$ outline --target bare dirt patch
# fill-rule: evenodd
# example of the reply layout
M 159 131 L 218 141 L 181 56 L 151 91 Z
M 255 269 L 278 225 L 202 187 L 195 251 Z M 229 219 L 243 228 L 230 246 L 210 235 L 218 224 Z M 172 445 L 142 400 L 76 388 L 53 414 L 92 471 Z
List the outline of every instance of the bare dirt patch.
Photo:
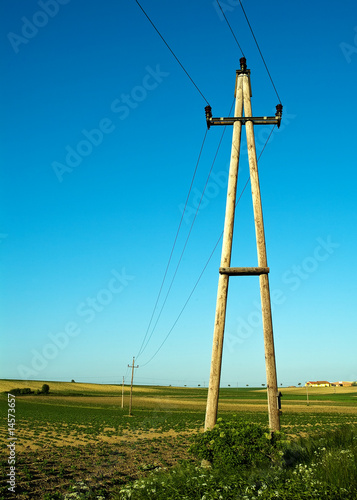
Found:
M 106 499 L 108 490 L 112 491 L 129 481 L 137 479 L 158 468 L 168 468 L 177 464 L 179 460 L 191 458 L 187 451 L 189 444 L 185 435 L 175 435 L 171 432 L 162 434 L 148 432 L 149 438 L 123 439 L 118 443 L 99 440 L 85 445 L 74 441 L 71 446 L 53 447 L 46 447 L 42 449 L 28 449 L 24 452 L 18 454 L 17 471 L 17 500 L 43 499 L 46 494 L 67 493 L 70 489 L 70 484 L 84 482 L 96 495 L 103 494 Z M 0 483 L 3 490 L 7 487 L 3 478 Z M 7 459 L 5 455 L 1 454 L 2 461 Z

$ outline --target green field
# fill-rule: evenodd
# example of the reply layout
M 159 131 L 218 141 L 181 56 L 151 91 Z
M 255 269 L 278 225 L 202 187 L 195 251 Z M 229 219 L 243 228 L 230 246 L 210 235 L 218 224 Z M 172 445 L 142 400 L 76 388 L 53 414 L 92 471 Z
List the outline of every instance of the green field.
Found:
M 172 467 L 182 459 L 189 459 L 188 446 L 190 435 L 203 427 L 207 389 L 200 388 L 152 387 L 135 387 L 133 395 L 133 417 L 128 417 L 129 388 L 125 386 L 124 409 L 121 408 L 121 386 L 51 382 L 47 382 L 50 387 L 50 394 L 16 396 L 16 499 L 46 499 L 63 498 L 62 494 L 70 491 L 71 486 L 83 484 L 105 498 L 110 498 L 110 493 L 122 485 L 146 475 L 148 471 L 161 467 Z M 283 388 L 281 424 L 284 431 L 291 437 L 309 434 L 315 430 L 339 428 L 342 424 L 357 424 L 357 387 L 346 388 L 309 388 L 309 405 L 305 388 Z M 267 424 L 266 390 L 259 388 L 222 388 L 220 396 L 219 414 L 227 419 L 234 413 L 238 413 L 248 421 Z M 33 391 L 41 388 L 43 382 L 0 381 L 0 403 L 1 419 L 0 438 L 2 442 L 1 463 L 6 477 L 8 455 L 7 396 L 4 392 L 19 387 L 30 387 Z M 6 480 L 2 480 L 0 498 L 8 498 Z

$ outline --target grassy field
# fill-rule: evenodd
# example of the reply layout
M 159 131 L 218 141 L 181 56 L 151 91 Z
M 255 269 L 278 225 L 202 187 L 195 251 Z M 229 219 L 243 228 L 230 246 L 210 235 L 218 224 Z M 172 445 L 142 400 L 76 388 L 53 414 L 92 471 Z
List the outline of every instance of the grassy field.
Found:
M 133 396 L 133 417 L 128 417 L 129 388 L 125 386 L 124 399 L 124 409 L 121 408 L 121 386 L 55 382 L 7 381 L 3 379 L 0 383 L 0 411 L 1 417 L 0 438 L 2 443 L 1 464 L 6 476 L 8 464 L 7 390 L 28 387 L 35 391 L 47 383 L 50 387 L 50 394 L 16 396 L 16 499 L 59 499 L 72 488 L 88 488 L 104 498 L 110 498 L 111 492 L 159 467 L 172 467 L 183 459 L 189 459 L 188 448 L 190 435 L 203 427 L 207 388 L 151 387 L 135 386 Z M 309 405 L 305 388 L 282 388 L 282 429 L 291 437 L 308 434 L 317 429 L 329 430 L 345 424 L 357 424 L 357 387 L 338 388 L 309 388 Z M 266 390 L 257 388 L 221 389 L 219 415 L 228 418 L 234 413 L 242 415 L 247 421 L 267 424 Z M 0 498 L 8 498 L 6 480 L 2 480 Z

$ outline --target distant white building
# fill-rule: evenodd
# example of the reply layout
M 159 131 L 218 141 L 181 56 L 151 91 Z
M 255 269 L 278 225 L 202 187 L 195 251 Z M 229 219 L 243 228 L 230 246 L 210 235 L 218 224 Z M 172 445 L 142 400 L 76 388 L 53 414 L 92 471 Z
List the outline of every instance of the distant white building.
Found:
M 305 386 L 310 387 L 328 387 L 332 385 L 327 381 L 309 381 L 307 382 L 306 382 Z

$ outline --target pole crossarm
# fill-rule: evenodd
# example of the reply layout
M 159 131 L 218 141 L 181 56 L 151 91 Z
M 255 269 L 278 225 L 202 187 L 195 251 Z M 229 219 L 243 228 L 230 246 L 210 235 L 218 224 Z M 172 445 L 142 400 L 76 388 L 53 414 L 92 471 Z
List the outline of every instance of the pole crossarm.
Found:
M 282 116 L 282 105 L 276 105 L 277 111 L 275 116 L 249 117 L 212 117 L 211 107 L 207 105 L 205 109 L 206 113 L 206 120 L 208 130 L 211 126 L 220 125 L 224 126 L 228 125 L 232 125 L 238 121 L 245 125 L 249 121 L 256 125 L 277 125 L 279 129 L 280 125 Z
M 217 118 L 212 117 L 212 109 L 210 105 L 207 105 L 205 108 L 207 128 L 209 129 L 211 125 L 233 125 L 236 121 L 240 122 L 245 125 L 248 122 L 259 125 L 267 125 L 271 124 L 280 127 L 282 117 L 282 113 L 283 107 L 281 103 L 276 106 L 276 113 L 274 117 L 270 116 L 255 117 L 249 116 L 238 116 L 223 118 L 225 117 Z M 252 95 L 250 77 L 250 71 L 247 67 L 245 57 L 240 59 L 240 70 L 236 70 L 236 83 L 235 88 L 237 92 L 238 84 L 238 78 L 244 75 L 247 79 L 249 90 L 249 94 L 251 98 Z
M 225 268 L 221 267 L 220 266 L 219 271 L 220 274 L 224 274 L 230 276 L 252 276 L 257 275 L 268 274 L 270 270 L 269 267 L 233 267 Z

